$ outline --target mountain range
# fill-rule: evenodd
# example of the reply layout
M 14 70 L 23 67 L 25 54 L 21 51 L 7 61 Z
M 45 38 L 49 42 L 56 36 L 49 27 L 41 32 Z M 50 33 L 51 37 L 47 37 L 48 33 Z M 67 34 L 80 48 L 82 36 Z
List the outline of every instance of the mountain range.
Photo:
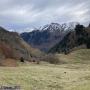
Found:
M 72 23 L 68 26 L 67 24 L 61 24 L 61 25 L 57 23 L 52 23 L 44 26 L 40 29 L 38 29 L 28 33 L 25 32 L 21 34 L 21 37 L 29 44 L 33 47 L 36 48 L 40 49 L 42 51 L 52 53 L 58 52 L 59 53 L 68 53 L 73 50 L 73 49 L 77 47 L 80 48 L 80 47 L 85 48 L 86 46 L 86 48 L 90 47 L 90 45 L 87 43 L 90 43 L 89 40 L 90 42 L 90 26 L 86 27 L 82 25 L 81 25 L 78 23 Z M 82 47 L 83 46 L 85 47 Z
M 38 30 L 35 30 L 31 32 L 27 33 L 26 32 L 21 34 L 19 34 L 16 32 L 10 32 L 5 29 L 1 27 L 0 28 L 0 59 L 11 58 L 15 59 L 20 60 L 20 58 L 22 58 L 26 60 L 30 60 L 33 57 L 40 57 L 45 54 L 44 53 L 40 51 L 42 51 L 50 53 L 64 53 L 66 54 L 78 48 L 90 48 L 90 26 L 86 27 L 83 27 L 85 26 L 79 24 L 74 27 L 76 28 L 69 29 L 72 27 L 67 27 L 66 24 L 63 24 L 61 25 L 57 23 L 52 23 L 48 25 L 45 25 L 42 29 Z
M 63 37 L 70 31 L 68 30 L 72 30 L 75 29 L 68 26 L 65 24 L 61 24 L 61 25 L 57 23 L 52 23 L 44 26 L 40 29 L 36 29 L 31 32 L 27 33 L 29 32 L 25 32 L 20 35 L 24 40 L 34 48 L 37 48 L 41 50 L 41 51 L 48 52 L 50 48 L 51 48 L 63 39 Z

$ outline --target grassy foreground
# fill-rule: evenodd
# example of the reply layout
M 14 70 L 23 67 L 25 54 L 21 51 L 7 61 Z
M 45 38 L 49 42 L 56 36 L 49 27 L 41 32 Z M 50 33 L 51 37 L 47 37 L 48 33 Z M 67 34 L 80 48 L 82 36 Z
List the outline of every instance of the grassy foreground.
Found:
M 25 64 L 19 63 L 19 66 L 15 67 L 0 67 L 0 86 L 7 85 L 12 86 L 16 85 L 20 85 L 21 86 L 21 90 L 90 90 L 90 50 L 88 49 L 83 49 L 70 53 L 72 54 L 66 55 L 57 55 L 59 58 L 65 62 L 65 64 L 57 65 L 53 65 L 46 63 L 42 63 L 42 61 L 39 65 L 35 64 L 31 64 L 26 62 Z
M 31 64 L 26 66 L 22 65 L 24 66 L 14 67 L 0 67 L 0 85 L 9 85 L 11 86 L 16 85 L 20 85 L 22 89 L 20 90 L 90 90 L 90 65 L 82 64 L 84 65 L 80 64 L 74 65 L 73 64 L 69 65 L 70 64 L 58 65 L 53 65 L 47 64 L 41 65 Z

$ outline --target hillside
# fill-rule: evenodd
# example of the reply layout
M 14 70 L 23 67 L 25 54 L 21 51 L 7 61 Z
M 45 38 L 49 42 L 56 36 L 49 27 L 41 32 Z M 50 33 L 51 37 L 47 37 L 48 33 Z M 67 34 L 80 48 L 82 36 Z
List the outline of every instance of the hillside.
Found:
M 26 60 L 31 60 L 29 59 L 34 56 L 38 56 L 42 53 L 37 49 L 32 48 L 30 45 L 29 45 L 20 37 L 18 33 L 14 32 L 10 32 L 1 27 L 0 28 L 0 60 L 7 58 L 20 59 L 22 57 Z
M 62 54 L 56 54 L 56 56 L 61 60 L 59 61 L 63 61 L 65 63 L 72 64 L 70 63 L 74 64 L 78 63 L 85 64 L 89 64 L 90 62 L 90 49 L 78 49 L 80 50 L 73 51 L 70 53 L 66 55 Z
M 53 47 L 49 50 L 49 52 L 54 53 L 58 52 L 59 53 L 63 53 L 67 54 L 72 51 L 76 49 L 76 50 L 82 48 L 90 48 L 90 28 L 88 28 L 90 27 L 86 28 L 82 25 L 77 25 L 75 29 L 76 29 L 76 30 L 68 32 L 61 41 L 58 42 L 60 43 L 58 43 Z

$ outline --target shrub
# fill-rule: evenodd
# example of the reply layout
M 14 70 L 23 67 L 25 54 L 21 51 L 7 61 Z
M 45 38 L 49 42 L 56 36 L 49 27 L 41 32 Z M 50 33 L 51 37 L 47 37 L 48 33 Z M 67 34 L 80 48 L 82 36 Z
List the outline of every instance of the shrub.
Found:
M 52 64 L 59 64 L 60 62 L 58 58 L 53 54 L 47 54 L 49 55 L 45 55 L 42 59 L 44 61 L 46 61 Z
M 37 64 L 40 64 L 40 60 L 37 60 Z
M 20 59 L 21 62 L 24 62 L 24 58 L 22 56 Z

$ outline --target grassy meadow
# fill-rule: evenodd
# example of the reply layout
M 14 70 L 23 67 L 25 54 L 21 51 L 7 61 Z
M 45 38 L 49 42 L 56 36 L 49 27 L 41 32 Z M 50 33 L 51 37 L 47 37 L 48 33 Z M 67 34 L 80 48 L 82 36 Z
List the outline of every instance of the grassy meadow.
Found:
M 19 63 L 19 66 L 15 67 L 0 67 L 0 86 L 4 85 L 8 85 L 12 86 L 16 85 L 20 85 L 21 89 L 22 90 L 90 90 L 90 63 L 86 63 L 84 62 L 86 61 L 80 60 L 84 58 L 84 59 L 87 58 L 86 62 L 89 62 L 89 58 L 88 58 L 90 54 L 90 50 L 86 50 L 87 53 L 86 54 L 87 56 L 86 57 L 81 54 L 84 53 L 85 50 L 81 50 L 74 53 L 74 52 L 69 56 L 70 55 L 66 56 L 62 55 L 63 56 L 59 55 L 57 56 L 61 57 L 61 59 L 65 60 L 65 62 L 67 62 L 66 57 L 68 60 L 68 62 L 71 62 L 72 60 L 72 63 L 68 63 L 58 65 L 50 64 L 45 62 L 41 62 L 38 66 L 38 64 L 31 64 L 27 62 L 23 63 Z M 77 58 L 79 61 L 80 62 L 75 62 L 76 60 Z M 77 53 L 80 53 L 78 54 L 79 60 L 77 57 Z

